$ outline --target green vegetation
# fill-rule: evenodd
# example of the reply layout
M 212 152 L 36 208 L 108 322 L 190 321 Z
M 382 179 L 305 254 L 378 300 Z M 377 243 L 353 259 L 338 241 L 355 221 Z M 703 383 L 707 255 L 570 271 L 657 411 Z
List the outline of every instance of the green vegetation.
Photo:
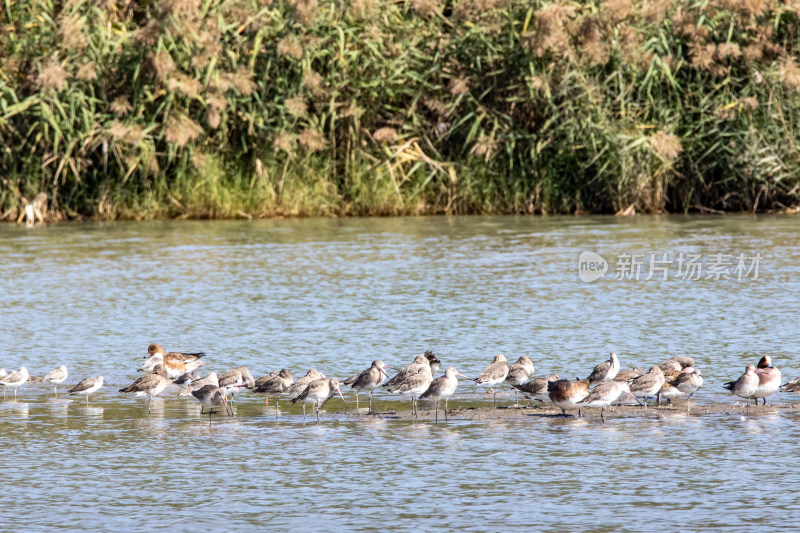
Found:
M 49 195 L 50 216 L 114 218 L 448 213 L 547 213 L 784 210 L 800 205 L 800 89 L 798 0 L 668 0 L 585 2 L 474 0 L 345 0 L 100 0 L 4 0 L 0 14 L 0 217 L 15 219 L 27 201 L 42 191 Z

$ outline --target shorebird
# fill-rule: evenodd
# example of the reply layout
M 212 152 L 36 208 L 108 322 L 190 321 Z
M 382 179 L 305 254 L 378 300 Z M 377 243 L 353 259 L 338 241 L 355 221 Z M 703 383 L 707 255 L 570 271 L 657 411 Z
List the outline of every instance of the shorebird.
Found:
M 426 357 L 431 368 L 432 375 L 434 374 L 439 370 L 441 366 L 441 362 L 433 352 L 429 350 L 426 350 L 423 355 Z
M 674 379 L 682 372 L 685 367 L 682 367 L 680 363 L 670 360 L 660 366 L 661 369 L 665 377 L 665 381 L 670 381 Z
M 682 356 L 674 356 L 669 359 L 661 366 L 662 370 L 667 370 L 674 363 L 679 366 L 678 370 L 688 367 L 695 367 L 695 362 L 692 357 Z
M 516 363 L 510 366 L 506 380 L 512 387 L 523 384 L 533 376 L 534 372 L 534 366 L 530 358 L 526 356 L 521 356 Z M 515 387 L 515 399 L 517 394 Z
M 401 370 L 394 376 L 381 386 L 385 388 L 390 388 L 402 382 L 412 375 L 422 372 L 428 372 L 432 374 L 433 372 L 430 361 L 424 354 L 416 356 L 412 363 L 405 368 Z
M 74 395 L 76 394 L 86 396 L 87 407 L 89 403 L 89 395 L 100 389 L 104 383 L 104 379 L 102 375 L 86 378 L 81 381 L 66 392 L 70 395 Z
M 665 382 L 664 374 L 659 366 L 652 366 L 646 374 L 635 378 L 630 382 L 629 391 L 634 398 L 643 398 L 645 417 L 647 413 L 647 396 L 656 396 L 660 391 Z
M 681 394 L 687 397 L 687 413 L 690 411 L 690 397 L 703 385 L 703 378 L 699 369 L 695 369 L 692 367 L 686 367 L 682 373 L 677 376 L 674 380 L 668 382 L 669 386 L 676 390 Z
M 548 383 L 547 387 L 549 399 L 561 410 L 564 417 L 566 417 L 566 410 L 578 409 L 578 417 L 582 416 L 580 402 L 589 395 L 589 380 L 583 380 L 571 381 L 569 380 L 556 380 Z
M 278 415 L 278 407 L 279 395 L 284 394 L 288 394 L 289 389 L 294 383 L 293 377 L 289 369 L 281 369 L 278 373 L 273 372 L 269 375 L 256 380 L 251 392 L 265 394 L 265 407 L 268 407 L 268 400 L 270 396 L 274 396 L 276 401 L 276 419 Z
M 611 352 L 609 359 L 597 365 L 587 379 L 591 387 L 602 382 L 614 380 L 620 369 L 620 363 L 616 353 L 615 352 Z
M 184 374 L 192 371 L 208 364 L 200 360 L 205 354 L 202 352 L 186 353 L 178 352 L 171 352 L 165 353 L 163 347 L 157 344 L 150 344 L 148 348 L 148 353 L 147 360 L 155 356 L 153 370 L 155 370 L 155 366 L 159 364 L 157 360 L 159 354 L 163 360 L 159 363 L 163 365 L 168 378 L 175 379 Z
M 424 393 L 428 388 L 433 380 L 432 373 L 432 369 L 428 358 L 424 354 L 416 357 L 413 362 L 383 385 L 390 393 L 397 394 L 404 396 L 410 396 L 412 400 L 412 411 L 416 420 L 417 416 L 417 401 L 420 395 Z
M 724 383 L 723 387 L 731 391 L 731 393 L 747 399 L 747 405 L 749 408 L 749 401 L 758 389 L 760 380 L 754 365 L 747 365 L 745 373 L 740 376 L 737 380 Z
M 600 384 L 590 390 L 588 395 L 578 403 L 588 407 L 601 407 L 601 419 L 604 423 L 604 409 L 623 395 L 627 395 L 634 399 L 637 403 L 641 403 L 631 392 L 630 387 L 628 383 L 611 380 Z
M 29 377 L 29 373 L 25 366 L 21 366 L 19 369 L 8 374 L 0 380 L 0 384 L 4 385 L 4 400 L 5 398 L 5 388 L 10 387 L 14 388 L 14 399 L 16 400 L 18 388 L 28 381 Z
M 756 370 L 759 380 L 759 384 L 757 390 L 753 395 L 758 405 L 758 398 L 763 398 L 763 404 L 766 405 L 766 398 L 776 392 L 779 388 L 781 384 L 782 378 L 780 370 L 773 366 L 771 360 L 770 356 L 766 355 L 759 360 Z
M 167 371 L 163 365 L 157 365 L 151 373 L 146 374 L 127 387 L 118 390 L 122 393 L 133 393 L 138 397 L 148 396 L 148 413 L 150 413 L 150 403 L 153 397 L 161 393 L 171 381 L 168 377 Z
M 191 395 L 200 401 L 201 405 L 201 415 L 205 414 L 204 410 L 208 407 L 209 421 L 214 407 L 222 405 L 230 416 L 233 416 L 233 412 L 227 402 L 227 396 L 223 388 L 221 388 L 212 384 L 207 384 L 198 389 L 191 391 Z
M 553 374 L 547 377 L 543 377 L 532 379 L 520 385 L 511 385 L 517 390 L 523 393 L 523 395 L 531 401 L 535 399 L 539 401 L 543 401 L 548 398 L 548 383 L 550 382 L 559 380 L 558 374 Z
M 682 391 L 676 388 L 672 383 L 679 379 L 683 380 L 680 375 L 691 373 L 695 370 L 693 367 L 687 367 L 676 373 L 672 370 L 663 371 L 665 378 L 665 382 L 662 386 L 657 395 L 657 405 L 660 406 L 662 398 L 667 400 L 669 406 L 671 405 L 673 400 L 682 398 L 686 395 Z
M 317 420 L 319 422 L 319 409 L 331 397 L 337 392 L 347 407 L 346 402 L 340 390 L 340 381 L 336 378 L 322 378 L 311 382 L 301 394 L 291 400 L 292 403 L 303 402 L 303 415 L 305 420 L 305 403 L 314 403 Z
M 192 396 L 194 391 L 195 392 L 208 385 L 219 386 L 219 382 L 217 374 L 214 372 L 210 372 L 207 376 L 192 381 L 182 390 L 178 394 L 178 396 Z
M 156 365 L 163 364 L 163 353 L 158 352 L 146 357 L 145 361 L 143 363 L 137 371 L 142 372 L 148 373 L 153 371 Z
M 630 370 L 620 370 L 615 378 L 616 381 L 620 381 L 629 382 L 634 379 L 644 374 L 641 367 L 635 367 Z
M 57 397 L 57 389 L 56 385 L 61 383 L 66 380 L 68 375 L 67 368 L 65 365 L 61 365 L 59 368 L 52 370 L 44 376 L 43 381 L 48 382 L 54 384 L 54 396 Z
M 800 392 L 800 377 L 794 379 L 789 381 L 780 388 L 781 391 L 786 392 L 794 392 L 792 393 Z M 0 369 L 0 377 L 2 377 L 2 369 Z
M 288 389 L 286 393 L 291 397 L 295 397 L 303 392 L 307 388 L 309 384 L 318 379 L 326 378 L 324 374 L 312 368 L 301 378 L 295 381 Z
M 456 367 L 448 367 L 444 375 L 433 380 L 428 388 L 420 397 L 420 399 L 430 399 L 436 401 L 435 422 L 438 423 L 438 409 L 440 400 L 444 398 L 445 404 L 445 422 L 448 422 L 448 399 L 456 390 L 458 382 L 457 376 L 469 379 L 464 375 L 457 371 Z
M 493 362 L 487 366 L 484 370 L 478 377 L 474 379 L 475 383 L 479 385 L 489 385 L 490 387 L 496 385 L 505 381 L 509 373 L 509 367 L 506 359 L 503 354 L 498 354 L 493 357 Z M 496 408 L 496 391 L 492 388 L 493 396 L 493 408 Z
M 384 377 L 389 378 L 384 369 L 393 367 L 384 364 L 382 360 L 375 360 L 368 369 L 364 370 L 358 375 L 345 381 L 343 385 L 349 385 L 356 393 L 356 408 L 358 411 L 359 399 L 359 393 L 362 391 L 368 391 L 369 395 L 368 404 L 368 413 L 372 413 L 371 402 L 371 398 L 374 390 L 383 383 Z

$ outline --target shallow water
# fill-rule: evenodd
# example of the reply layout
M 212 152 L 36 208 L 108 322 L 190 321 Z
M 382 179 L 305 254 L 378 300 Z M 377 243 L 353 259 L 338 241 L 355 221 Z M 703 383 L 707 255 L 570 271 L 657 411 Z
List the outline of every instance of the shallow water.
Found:
M 26 366 L 37 376 L 64 362 L 71 372 L 66 385 L 102 373 L 109 384 L 86 403 L 53 397 L 50 385 L 28 385 L 0 404 L 0 452 L 6 484 L 0 520 L 13 526 L 148 529 L 260 525 L 284 529 L 510 529 L 535 528 L 624 530 L 793 527 L 800 516 L 794 501 L 797 412 L 756 416 L 726 413 L 693 416 L 568 419 L 542 417 L 502 420 L 451 419 L 449 425 L 391 419 L 329 417 L 304 423 L 299 408 L 282 401 L 278 423 L 259 397 L 241 395 L 235 419 L 200 417 L 197 402 L 169 396 L 154 400 L 150 416 L 143 400 L 117 395 L 116 389 L 131 382 L 150 342 L 160 342 L 167 350 L 205 351 L 212 370 L 221 371 L 243 363 L 257 376 L 288 366 L 298 378 L 311 366 L 342 379 L 368 366 L 373 358 L 401 367 L 427 348 L 467 375 L 476 375 L 496 353 L 533 358 L 537 375 L 584 376 L 614 349 L 625 367 L 651 365 L 674 355 L 692 355 L 705 376 L 705 387 L 695 395 L 696 404 L 734 401 L 720 385 L 768 352 L 787 380 L 800 374 L 795 358 L 798 327 L 793 311 L 800 293 L 800 222 L 793 217 L 441 218 L 77 224 L 34 228 L 0 225 L 0 347 L 0 367 Z M 615 280 L 618 254 L 680 253 L 760 255 L 758 279 L 706 280 Z M 578 255 L 583 251 L 597 252 L 611 263 L 604 279 L 587 284 L 578 278 Z M 476 407 L 491 405 L 481 390 L 463 381 L 459 388 Z M 380 395 L 378 409 L 408 410 L 407 403 Z M 795 402 L 794 395 L 778 393 L 770 401 Z M 329 411 L 341 411 L 341 402 L 330 400 Z

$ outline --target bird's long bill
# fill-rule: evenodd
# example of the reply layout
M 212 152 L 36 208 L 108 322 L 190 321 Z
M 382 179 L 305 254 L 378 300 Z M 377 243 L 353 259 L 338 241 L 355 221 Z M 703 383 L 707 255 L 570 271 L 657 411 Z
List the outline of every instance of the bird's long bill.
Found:
M 462 377 L 466 379 L 473 379 L 459 372 L 456 372 L 456 375 Z
M 380 373 L 387 379 L 388 379 L 388 375 L 383 368 L 379 368 Z M 386 367 L 389 368 L 391 367 Z
M 226 410 L 229 416 L 233 416 L 233 413 L 231 408 L 227 401 L 227 397 L 223 394 L 222 400 Z
M 642 402 L 631 393 L 629 391 L 628 396 L 629 396 L 635 400 L 640 406 L 644 405 Z
M 336 389 L 339 395 L 343 401 L 345 405 L 346 409 L 348 407 L 346 402 L 341 392 L 339 387 L 337 385 Z

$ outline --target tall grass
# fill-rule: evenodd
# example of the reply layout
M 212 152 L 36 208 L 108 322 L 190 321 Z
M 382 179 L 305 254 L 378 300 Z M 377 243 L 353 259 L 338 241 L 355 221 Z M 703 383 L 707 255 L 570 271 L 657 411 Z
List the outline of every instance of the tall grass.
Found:
M 0 217 L 14 220 L 27 201 L 42 191 L 48 194 L 51 216 L 113 218 L 450 213 L 547 213 L 780 210 L 800 206 L 800 68 L 798 64 L 798 3 L 779 0 L 630 1 L 576 2 L 479 0 L 343 1 L 319 0 L 104 0 L 4 0 L 0 20 Z

